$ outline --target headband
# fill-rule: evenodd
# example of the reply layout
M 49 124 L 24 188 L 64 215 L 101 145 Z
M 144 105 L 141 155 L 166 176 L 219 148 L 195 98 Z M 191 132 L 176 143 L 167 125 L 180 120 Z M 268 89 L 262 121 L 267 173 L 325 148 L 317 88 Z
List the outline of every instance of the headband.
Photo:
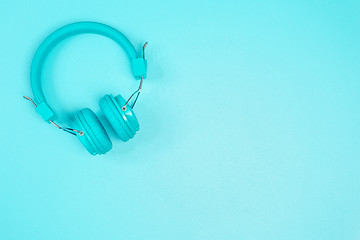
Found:
M 128 39 L 121 33 L 117 30 L 107 25 L 94 22 L 79 22 L 77 23 L 69 24 L 57 30 L 47 37 L 41 44 L 37 50 L 32 61 L 30 77 L 32 91 L 34 95 L 34 99 L 36 107 L 36 110 L 44 120 L 50 123 L 55 118 L 55 114 L 47 102 L 43 92 L 43 89 L 41 84 L 42 72 L 43 66 L 47 56 L 54 47 L 63 40 L 75 35 L 89 33 L 101 35 L 109 38 L 113 40 L 123 48 L 131 61 L 132 68 L 135 79 L 141 79 L 146 78 L 147 62 L 142 56 L 138 58 L 135 49 Z

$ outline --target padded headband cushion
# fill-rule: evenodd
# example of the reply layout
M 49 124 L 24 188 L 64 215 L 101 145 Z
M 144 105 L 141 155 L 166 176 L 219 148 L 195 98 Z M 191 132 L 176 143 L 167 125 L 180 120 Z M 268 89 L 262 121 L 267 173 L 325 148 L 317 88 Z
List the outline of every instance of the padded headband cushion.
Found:
M 49 120 L 55 119 L 55 114 L 47 102 L 41 85 L 42 75 L 42 70 L 47 56 L 56 45 L 63 40 L 72 36 L 89 33 L 101 35 L 109 38 L 113 40 L 124 49 L 130 60 L 134 76 L 137 79 L 146 78 L 147 63 L 146 60 L 141 57 L 137 57 L 135 49 L 128 39 L 121 33 L 115 29 L 107 25 L 94 22 L 79 22 L 77 23 L 69 24 L 55 31 L 45 39 L 39 47 L 34 56 L 31 67 L 30 77 L 31 85 L 34 96 L 34 101 L 39 107 L 37 112 L 41 115 L 44 120 L 49 122 Z
M 84 132 L 83 136 L 78 135 L 78 137 L 89 153 L 93 155 L 100 154 L 104 154 L 112 149 L 112 144 L 109 137 L 104 128 L 97 117 L 94 112 L 87 108 L 85 108 L 78 112 L 75 116 L 75 122 L 77 129 Z

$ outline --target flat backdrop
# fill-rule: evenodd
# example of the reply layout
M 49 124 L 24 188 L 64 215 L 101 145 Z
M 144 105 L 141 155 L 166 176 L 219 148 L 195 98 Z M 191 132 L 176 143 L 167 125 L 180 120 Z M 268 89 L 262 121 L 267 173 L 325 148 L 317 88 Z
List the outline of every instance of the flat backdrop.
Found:
M 360 1 L 229 1 L 164 1 L 83 0 L 29 1 L 0 0 L 0 81 L 1 85 L 0 150 L 0 240 L 111 239 L 158 240 L 225 240 L 360 239 L 360 5 Z M 97 113 L 108 131 L 114 147 L 107 155 L 91 157 L 77 139 L 42 121 L 31 104 L 23 99 L 23 95 L 32 96 L 29 79 L 30 64 L 37 47 L 46 36 L 63 25 L 84 20 L 103 22 L 123 31 L 140 53 L 143 44 L 147 41 L 148 76 L 135 109 L 141 128 L 135 138 L 126 143 L 121 142 L 109 127 L 98 106 L 99 99 L 106 94 L 122 94 L 126 99 L 137 87 L 139 82 L 134 80 L 124 51 L 108 38 L 92 35 L 83 35 L 64 41 L 53 50 L 45 65 L 43 85 L 49 101 L 60 116 L 59 122 L 64 123 L 82 108 L 89 107 Z

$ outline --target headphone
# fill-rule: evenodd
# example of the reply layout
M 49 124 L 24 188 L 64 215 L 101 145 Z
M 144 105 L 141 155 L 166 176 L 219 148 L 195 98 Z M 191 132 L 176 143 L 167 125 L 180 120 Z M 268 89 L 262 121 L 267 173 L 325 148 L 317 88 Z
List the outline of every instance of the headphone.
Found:
M 101 35 L 109 38 L 113 40 L 123 48 L 131 61 L 132 68 L 135 79 L 140 80 L 139 88 L 133 93 L 127 101 L 120 95 L 115 96 L 108 94 L 101 98 L 99 102 L 100 108 L 113 129 L 120 139 L 125 142 L 134 137 L 139 128 L 139 123 L 133 111 L 133 108 L 141 91 L 143 79 L 146 78 L 147 62 L 145 59 L 145 49 L 147 42 L 143 45 L 143 56 L 139 57 L 137 55 L 135 49 L 128 39 L 121 33 L 117 30 L 107 25 L 94 22 L 79 22 L 64 26 L 54 32 L 43 41 L 37 50 L 32 61 L 30 77 L 32 91 L 34 96 L 34 101 L 29 97 L 24 96 L 24 98 L 32 102 L 36 109 L 36 112 L 47 122 L 62 130 L 78 137 L 82 144 L 90 154 L 94 155 L 107 153 L 112 147 L 111 141 L 103 126 L 93 111 L 88 108 L 85 108 L 75 114 L 74 119 L 71 124 L 72 128 L 62 127 L 55 122 L 56 116 L 54 112 L 48 103 L 44 95 L 41 83 L 41 76 L 44 63 L 46 58 L 52 49 L 60 42 L 65 39 L 75 35 L 89 33 Z M 135 95 L 137 95 L 132 105 L 128 105 L 129 101 Z

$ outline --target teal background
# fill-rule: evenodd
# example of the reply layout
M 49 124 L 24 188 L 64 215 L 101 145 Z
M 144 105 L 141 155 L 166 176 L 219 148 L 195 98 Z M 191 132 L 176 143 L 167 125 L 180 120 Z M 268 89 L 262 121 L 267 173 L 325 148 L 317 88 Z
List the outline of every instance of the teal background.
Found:
M 106 0 L 20 1 L 0 0 L 0 79 L 1 83 L 0 154 L 0 239 L 195 239 L 275 239 L 360 239 L 360 115 L 359 111 L 360 89 L 360 1 L 352 1 L 125 1 Z M 111 25 L 124 33 L 139 51 L 144 41 L 150 41 L 146 54 L 149 66 L 144 88 L 135 109 L 141 128 L 135 138 L 127 143 L 122 143 L 108 127 L 101 114 L 97 101 L 104 95 L 121 93 L 126 99 L 139 84 L 133 80 L 125 53 L 114 42 L 101 36 L 85 35 L 75 37 L 60 44 L 49 57 L 45 67 L 45 93 L 63 122 L 81 108 L 88 107 L 97 113 L 106 126 L 113 142 L 113 148 L 107 155 L 91 157 L 77 139 L 43 122 L 29 102 L 22 99 L 23 94 L 32 96 L 29 79 L 30 64 L 37 47 L 46 36 L 63 25 L 82 20 L 98 21 Z

